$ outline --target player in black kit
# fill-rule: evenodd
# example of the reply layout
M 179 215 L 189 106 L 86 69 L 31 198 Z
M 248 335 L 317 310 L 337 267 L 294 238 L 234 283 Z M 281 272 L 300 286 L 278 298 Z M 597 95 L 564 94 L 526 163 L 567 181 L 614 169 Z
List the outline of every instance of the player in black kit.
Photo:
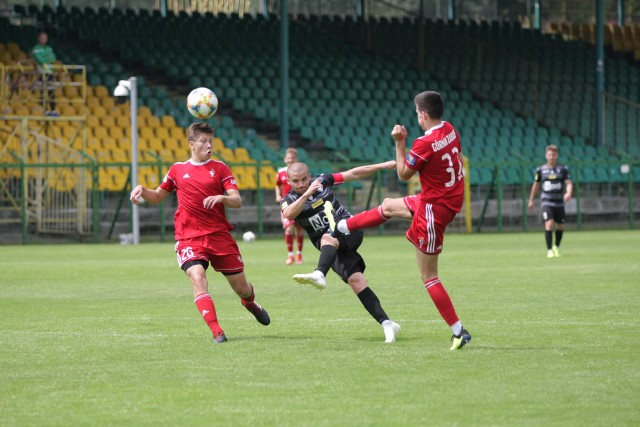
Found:
M 571 199 L 573 187 L 567 167 L 558 163 L 558 148 L 554 145 L 546 146 L 545 155 L 547 163 L 541 166 L 536 169 L 534 182 L 532 186 L 528 204 L 530 210 L 533 206 L 533 199 L 539 187 L 541 187 L 541 207 L 545 228 L 545 236 L 547 248 L 547 258 L 560 257 L 559 248 L 563 233 L 565 218 L 565 213 L 564 204 Z M 552 235 L 554 224 L 556 225 L 555 236 L 555 244 L 552 244 Z
M 351 217 L 350 213 L 342 206 L 333 193 L 333 186 L 349 181 L 367 178 L 377 171 L 385 169 L 395 169 L 395 160 L 383 163 L 357 167 L 342 173 L 322 174 L 313 181 L 307 164 L 300 162 L 290 164 L 287 173 L 291 191 L 280 201 L 283 214 L 287 219 L 294 220 L 306 231 L 314 246 L 321 251 L 316 270 L 308 274 L 297 274 L 292 277 L 301 284 L 309 284 L 321 290 L 327 287 L 325 277 L 331 268 L 350 286 L 370 315 L 382 325 L 386 343 L 394 342 L 401 326 L 389 319 L 376 295 L 369 287 L 364 276 L 365 262 L 357 251 L 363 240 L 363 233 L 359 231 L 335 238 L 330 235 L 335 226 L 335 221 Z

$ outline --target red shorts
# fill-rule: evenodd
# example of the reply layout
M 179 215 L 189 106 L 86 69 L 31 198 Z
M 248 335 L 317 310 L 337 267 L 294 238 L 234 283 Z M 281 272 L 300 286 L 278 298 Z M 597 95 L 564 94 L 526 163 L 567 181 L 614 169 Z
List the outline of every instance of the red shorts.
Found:
M 412 216 L 414 216 L 418 205 L 419 199 L 418 195 L 408 195 L 410 196 L 405 196 L 403 199 L 404 202 L 406 207 L 410 210 Z
M 282 228 L 285 229 L 289 227 L 289 226 L 296 225 L 296 224 L 295 220 L 290 220 L 285 217 L 283 213 L 284 212 L 281 212 L 281 216 Z
M 443 206 L 427 203 L 422 205 L 417 198 L 416 203 L 417 210 L 415 211 L 413 220 L 411 226 L 406 234 L 406 238 L 416 246 L 421 251 L 428 254 L 437 254 L 442 251 L 444 235 L 447 226 L 455 217 L 457 213 Z
M 187 262 L 198 260 L 202 260 L 210 263 L 214 270 L 226 274 L 234 274 L 244 272 L 244 266 L 238 246 L 236 242 L 228 231 L 222 231 L 206 235 L 183 240 L 177 241 L 175 246 L 178 263 L 181 268 Z

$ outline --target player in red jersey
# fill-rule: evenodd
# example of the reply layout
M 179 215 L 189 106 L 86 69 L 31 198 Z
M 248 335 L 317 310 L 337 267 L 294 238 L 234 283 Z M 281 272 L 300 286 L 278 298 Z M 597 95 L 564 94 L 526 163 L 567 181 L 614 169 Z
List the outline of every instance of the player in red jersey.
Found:
M 242 199 L 232 172 L 225 163 L 211 159 L 212 142 L 215 130 L 206 123 L 194 123 L 188 127 L 188 139 L 192 157 L 188 161 L 173 164 L 159 187 L 154 190 L 139 185 L 134 188 L 130 197 L 133 204 L 138 204 L 143 199 L 153 204 L 161 203 L 170 193 L 176 191 L 178 199 L 178 206 L 174 217 L 176 250 L 179 265 L 189 278 L 192 284 L 195 304 L 213 334 L 213 343 L 222 343 L 228 340 L 219 324 L 214 303 L 209 293 L 206 272 L 209 264 L 217 271 L 223 274 L 232 288 L 240 298 L 243 306 L 254 315 L 259 323 L 267 326 L 270 322 L 269 314 L 255 300 L 254 287 L 247 281 L 244 271 L 244 266 L 238 246 L 229 232 L 233 227 L 228 221 L 225 214 L 225 208 L 241 208 Z
M 296 239 L 297 247 L 297 253 L 295 259 L 296 264 L 302 264 L 302 252 L 304 241 L 304 230 L 294 221 L 288 219 L 281 213 L 281 218 L 288 255 L 286 262 L 287 266 L 294 263 L 294 251 L 293 253 L 294 238 Z M 296 148 L 290 147 L 285 152 L 284 161 L 286 166 L 279 168 L 276 179 L 275 196 L 276 203 L 280 203 L 285 196 L 290 192 L 291 188 L 287 175 L 287 167 L 298 161 L 298 154 Z
M 415 245 L 419 269 L 424 285 L 441 315 L 453 331 L 451 350 L 459 349 L 471 341 L 471 336 L 463 326 L 445 289 L 438 277 L 438 255 L 442 251 L 445 229 L 461 209 L 464 195 L 464 179 L 462 167 L 460 137 L 451 124 L 442 120 L 444 112 L 444 103 L 439 93 L 430 91 L 419 93 L 415 98 L 417 119 L 425 134 L 415 140 L 407 156 L 405 146 L 408 131 L 401 125 L 397 125 L 391 130 L 396 147 L 397 175 L 403 181 L 409 180 L 417 171 L 420 179 L 422 190 L 418 197 L 410 196 L 398 199 L 386 199 L 381 206 L 361 213 L 337 224 L 337 234 L 344 234 L 357 229 L 379 225 L 388 220 L 391 216 L 408 217 L 413 216 L 411 225 L 406 234 L 407 239 Z

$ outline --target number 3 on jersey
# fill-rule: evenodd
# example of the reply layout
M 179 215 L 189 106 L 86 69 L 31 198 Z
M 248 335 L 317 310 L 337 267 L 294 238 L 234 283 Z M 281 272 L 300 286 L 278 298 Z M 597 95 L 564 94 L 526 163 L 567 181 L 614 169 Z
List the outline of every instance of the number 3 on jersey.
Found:
M 463 171 L 462 164 L 459 158 L 458 153 L 458 147 L 453 147 L 450 153 L 446 153 L 442 155 L 441 159 L 448 161 L 449 167 L 445 170 L 451 174 L 451 178 L 446 184 L 445 182 L 445 187 L 452 187 L 456 182 L 456 178 L 459 182 L 463 177 Z M 454 168 L 454 162 L 458 169 L 457 174 Z M 452 158 L 452 153 L 453 155 L 454 158 Z

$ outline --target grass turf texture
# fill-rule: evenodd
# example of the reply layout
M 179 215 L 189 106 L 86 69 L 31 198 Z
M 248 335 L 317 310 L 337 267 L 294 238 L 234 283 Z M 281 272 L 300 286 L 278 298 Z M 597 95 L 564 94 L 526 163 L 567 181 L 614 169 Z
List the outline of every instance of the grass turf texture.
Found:
M 304 266 L 284 266 L 285 248 L 282 239 L 240 243 L 249 279 L 256 285 L 257 301 L 268 309 L 273 323 L 261 327 L 244 308 L 220 275 L 209 272 L 210 289 L 229 342 L 212 346 L 209 331 L 194 307 L 189 282 L 176 266 L 172 243 L 131 245 L 0 246 L 0 412 L 3 425 L 188 425 L 333 426 L 468 425 L 541 426 L 636 425 L 640 416 L 640 340 L 636 337 L 640 307 L 640 231 L 566 232 L 560 258 L 546 259 L 543 232 L 525 234 L 449 235 L 440 262 L 440 275 L 474 340 L 459 352 L 449 352 L 450 330 L 441 319 L 419 279 L 412 246 L 401 237 L 367 237 L 361 250 L 368 264 L 367 276 L 388 314 L 403 326 L 396 344 L 385 344 L 382 329 L 371 319 L 352 292 L 333 272 L 328 277 L 328 288 L 322 292 L 293 283 L 291 274 L 312 271 L 319 253 L 306 241 Z

